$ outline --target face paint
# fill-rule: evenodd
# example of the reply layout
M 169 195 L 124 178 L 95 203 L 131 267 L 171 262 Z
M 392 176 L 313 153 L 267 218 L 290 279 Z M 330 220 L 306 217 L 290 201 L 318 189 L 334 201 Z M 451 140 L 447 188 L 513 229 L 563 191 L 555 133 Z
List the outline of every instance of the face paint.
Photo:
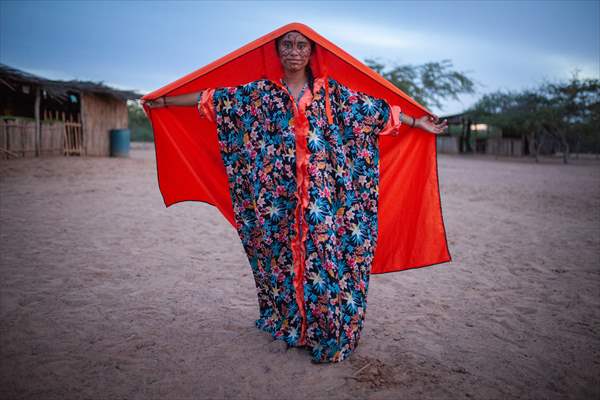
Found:
M 278 41 L 278 48 L 280 60 L 284 69 L 293 72 L 298 71 L 306 67 L 310 60 L 311 48 L 311 44 L 307 38 L 298 32 L 293 31 L 286 34 Z

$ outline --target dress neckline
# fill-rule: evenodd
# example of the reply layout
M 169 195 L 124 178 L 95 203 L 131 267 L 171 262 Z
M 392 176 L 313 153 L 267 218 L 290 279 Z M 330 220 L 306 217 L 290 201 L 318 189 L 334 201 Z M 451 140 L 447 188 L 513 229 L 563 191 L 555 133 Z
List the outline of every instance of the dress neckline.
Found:
M 281 82 L 285 87 L 288 92 L 294 99 L 297 104 L 301 98 L 302 100 L 302 97 L 304 93 L 308 86 L 308 82 L 305 83 L 299 92 L 297 97 L 295 96 L 293 96 L 293 94 L 291 90 L 283 78 L 281 78 Z

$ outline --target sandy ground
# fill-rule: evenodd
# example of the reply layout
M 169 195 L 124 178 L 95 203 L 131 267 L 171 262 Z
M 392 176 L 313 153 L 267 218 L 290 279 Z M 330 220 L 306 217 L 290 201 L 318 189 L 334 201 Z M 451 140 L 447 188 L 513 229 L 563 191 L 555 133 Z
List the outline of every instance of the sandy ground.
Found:
M 157 187 L 153 149 L 136 149 L 129 159 L 91 158 L 13 160 L 0 162 L 0 357 L 0 399 L 202 399 L 206 398 L 277 399 L 595 399 L 600 398 L 600 163 L 588 160 L 565 166 L 547 159 L 541 166 L 528 161 L 439 155 L 440 184 L 452 263 L 372 277 L 365 329 L 357 352 L 340 364 L 313 365 L 306 350 L 287 349 L 253 326 L 258 310 L 252 274 L 236 234 L 214 207 L 200 203 L 181 203 L 166 210 Z

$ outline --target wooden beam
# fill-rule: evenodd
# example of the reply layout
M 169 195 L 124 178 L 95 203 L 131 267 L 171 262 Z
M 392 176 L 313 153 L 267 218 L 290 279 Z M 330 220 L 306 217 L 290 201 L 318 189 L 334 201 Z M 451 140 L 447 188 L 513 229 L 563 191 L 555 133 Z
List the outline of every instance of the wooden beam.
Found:
M 40 112 L 41 92 L 41 88 L 37 85 L 36 92 L 36 96 L 34 109 L 35 119 L 35 153 L 38 158 L 41 154 L 41 133 Z
M 79 104 L 80 108 L 79 113 L 79 122 L 81 123 L 82 141 L 81 146 L 82 144 L 82 151 L 81 155 L 83 156 L 87 155 L 88 139 L 89 139 L 87 135 L 86 128 L 85 112 L 84 107 L 85 107 L 84 100 L 84 93 L 80 91 L 79 94 Z
M 8 150 L 2 147 L 0 147 L 0 152 L 2 152 L 4 153 L 12 156 L 18 158 L 19 156 L 18 154 Z

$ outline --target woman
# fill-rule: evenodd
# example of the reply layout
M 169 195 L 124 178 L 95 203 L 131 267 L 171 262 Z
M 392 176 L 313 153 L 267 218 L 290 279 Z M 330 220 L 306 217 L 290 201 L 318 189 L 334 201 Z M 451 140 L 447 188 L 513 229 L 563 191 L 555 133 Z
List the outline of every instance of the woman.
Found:
M 417 119 L 401 113 L 398 107 L 390 107 L 387 102 L 350 89 L 325 76 L 313 77 L 308 64 L 315 45 L 298 31 L 291 31 L 276 39 L 277 52 L 284 72 L 281 81 L 262 79 L 235 87 L 217 88 L 145 102 L 148 107 L 197 106 L 201 115 L 216 123 L 221 155 L 227 174 L 237 229 L 251 265 L 258 293 L 260 316 L 255 325 L 292 346 L 307 346 L 315 362 L 339 362 L 348 357 L 358 344 L 365 315 L 370 269 L 377 240 L 377 215 L 379 172 L 378 135 L 396 135 L 401 124 L 409 124 L 435 134 L 442 133 L 447 124 L 427 116 Z

